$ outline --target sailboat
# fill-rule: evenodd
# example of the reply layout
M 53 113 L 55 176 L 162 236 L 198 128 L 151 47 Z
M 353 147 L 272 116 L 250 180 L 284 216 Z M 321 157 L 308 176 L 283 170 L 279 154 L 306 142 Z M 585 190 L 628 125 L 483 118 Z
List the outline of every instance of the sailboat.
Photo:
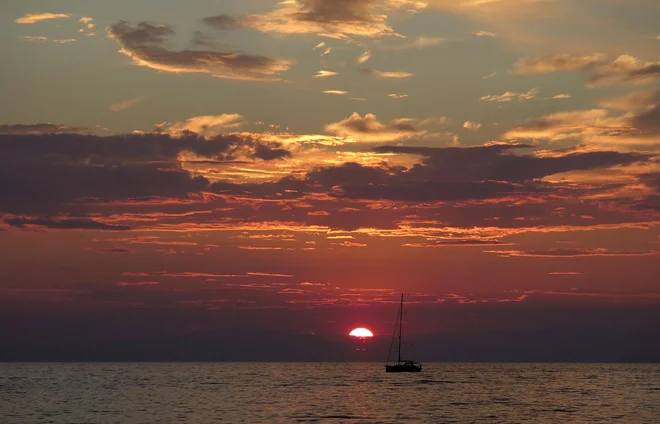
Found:
M 387 363 L 385 366 L 387 372 L 420 372 L 422 369 L 422 364 L 409 360 L 402 360 L 401 357 L 402 332 L 403 310 L 403 295 L 402 293 L 401 298 L 399 311 L 395 325 L 395 329 L 392 338 L 388 355 Z M 389 362 L 393 344 L 397 328 L 398 324 L 398 356 L 397 363 L 390 365 Z

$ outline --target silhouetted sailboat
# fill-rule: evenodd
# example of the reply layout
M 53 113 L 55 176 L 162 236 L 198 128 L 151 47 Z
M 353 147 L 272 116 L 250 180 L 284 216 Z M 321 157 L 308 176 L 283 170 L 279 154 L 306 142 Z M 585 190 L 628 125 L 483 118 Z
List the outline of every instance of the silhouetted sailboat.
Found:
M 402 332 L 403 310 L 403 295 L 402 293 L 399 311 L 395 325 L 395 328 L 389 350 L 387 362 L 385 366 L 387 372 L 420 372 L 422 369 L 422 365 L 411 360 L 402 360 L 401 357 Z M 396 364 L 389 365 L 389 362 L 392 348 L 397 329 L 397 325 L 399 334 L 398 339 L 398 359 Z

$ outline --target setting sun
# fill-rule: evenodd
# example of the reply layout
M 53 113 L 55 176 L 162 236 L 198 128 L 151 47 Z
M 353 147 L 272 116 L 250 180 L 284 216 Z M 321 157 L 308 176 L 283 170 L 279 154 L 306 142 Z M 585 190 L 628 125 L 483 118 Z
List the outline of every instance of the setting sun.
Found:
M 365 328 L 354 328 L 349 334 L 349 336 L 361 338 L 369 337 L 373 337 L 373 333 L 369 330 Z

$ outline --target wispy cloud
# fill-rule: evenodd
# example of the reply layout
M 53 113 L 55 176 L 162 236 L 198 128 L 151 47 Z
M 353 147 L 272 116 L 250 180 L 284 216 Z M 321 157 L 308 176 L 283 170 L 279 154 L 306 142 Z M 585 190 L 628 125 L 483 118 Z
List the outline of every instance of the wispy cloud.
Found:
M 47 37 L 41 36 L 22 36 L 21 39 L 32 42 L 47 42 L 49 39 Z
M 206 136 L 211 136 L 218 135 L 224 131 L 237 128 L 247 123 L 246 118 L 240 114 L 222 114 L 220 115 L 199 116 L 190 118 L 185 121 L 171 124 L 160 125 L 159 129 L 167 132 L 173 135 L 178 135 L 190 132 Z
M 596 53 L 591 55 L 579 56 L 568 54 L 561 54 L 530 57 L 526 57 L 521 59 L 514 64 L 514 73 L 521 75 L 528 74 L 540 74 L 567 71 L 581 71 L 590 68 L 597 64 L 602 63 L 607 59 L 607 56 L 601 53 Z
M 605 257 L 621 257 L 644 256 L 650 256 L 659 255 L 660 251 L 613 251 L 603 248 L 598 248 L 588 249 L 554 249 L 531 251 L 509 250 L 495 250 L 486 252 L 496 254 L 503 257 L 523 257 L 546 258 L 563 258 L 586 257 L 600 256 Z
M 357 58 L 357 62 L 358 64 L 362 64 L 370 60 L 372 56 L 370 51 L 365 51 Z
M 372 69 L 361 69 L 361 72 L 366 75 L 373 76 L 378 78 L 389 79 L 398 79 L 409 78 L 414 76 L 414 74 L 409 72 L 401 72 L 397 71 L 391 72 L 383 72 L 378 70 Z
M 49 13 L 35 13 L 33 14 L 28 14 L 15 20 L 15 23 L 22 24 L 32 24 L 44 21 L 56 19 L 65 19 L 70 17 L 70 14 L 65 14 L 57 13 L 59 14 Z
M 115 103 L 110 106 L 110 110 L 114 112 L 120 112 L 131 108 L 135 106 L 145 99 L 146 96 L 140 96 L 133 99 L 122 101 Z
M 506 92 L 502 94 L 498 95 L 491 95 L 483 96 L 479 99 L 482 101 L 493 102 L 509 102 L 513 100 L 517 100 L 522 101 L 534 99 L 539 93 L 539 88 L 535 88 L 523 93 L 511 92 Z
M 338 75 L 338 72 L 322 70 L 321 70 L 317 72 L 317 74 L 313 77 L 316 78 L 323 78 L 330 77 Z
M 401 44 L 381 47 L 386 50 L 393 50 L 395 51 L 400 50 L 419 49 L 436 46 L 448 40 L 443 37 L 437 37 L 419 36 L 412 39 Z
M 348 91 L 338 90 L 326 90 L 322 92 L 325 94 L 335 95 L 339 95 L 342 96 L 348 94 Z

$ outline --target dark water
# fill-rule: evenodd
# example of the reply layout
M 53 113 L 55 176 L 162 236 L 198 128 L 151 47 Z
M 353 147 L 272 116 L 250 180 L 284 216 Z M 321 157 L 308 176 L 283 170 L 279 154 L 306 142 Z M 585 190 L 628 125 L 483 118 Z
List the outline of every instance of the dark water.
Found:
M 386 374 L 381 363 L 301 363 L 123 364 L 0 364 L 0 422 L 4 424 L 25 423 L 244 423 L 339 422 L 362 423 L 382 422 L 461 423 L 660 423 L 660 365 L 536 364 L 427 364 L 421 374 Z

